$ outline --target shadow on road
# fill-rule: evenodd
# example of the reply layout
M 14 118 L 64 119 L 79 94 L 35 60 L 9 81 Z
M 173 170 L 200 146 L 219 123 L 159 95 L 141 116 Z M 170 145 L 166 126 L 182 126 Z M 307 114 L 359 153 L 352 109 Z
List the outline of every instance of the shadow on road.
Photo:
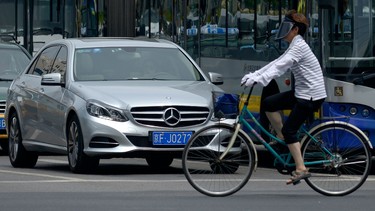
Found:
M 84 174 L 93 175 L 123 175 L 144 174 L 183 174 L 182 168 L 178 165 L 172 164 L 172 166 L 164 168 L 153 168 L 147 165 L 142 163 L 138 164 L 140 161 L 135 161 L 133 165 L 131 158 L 130 160 L 124 159 L 124 163 L 119 163 L 118 159 L 115 164 L 108 161 L 104 160 L 104 162 L 101 162 L 97 168 L 90 171 Z M 38 169 L 57 172 L 66 173 L 70 173 L 69 165 L 67 163 L 63 163 L 43 162 L 43 157 L 40 157 L 41 161 L 38 161 L 34 169 Z

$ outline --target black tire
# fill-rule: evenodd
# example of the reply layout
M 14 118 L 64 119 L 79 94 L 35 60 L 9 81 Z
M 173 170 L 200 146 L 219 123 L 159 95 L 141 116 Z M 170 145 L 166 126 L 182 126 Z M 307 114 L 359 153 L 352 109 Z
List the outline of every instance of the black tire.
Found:
M 172 163 L 174 159 L 174 157 L 170 154 L 166 153 L 160 154 L 162 153 L 151 153 L 150 155 L 146 157 L 146 161 L 151 168 L 158 169 L 165 169 L 169 167 Z
M 231 137 L 234 132 L 234 127 L 227 125 L 220 124 L 207 127 L 195 133 L 191 138 L 186 146 L 185 146 L 182 158 L 182 165 L 185 176 L 192 187 L 201 193 L 206 195 L 215 197 L 220 196 L 228 196 L 240 190 L 248 181 L 253 171 L 255 163 L 255 155 L 254 150 L 244 132 L 240 129 L 234 144 L 228 154 L 222 159 L 220 159 L 221 154 L 228 144 Z
M 4 140 L 0 140 L 0 145 L 4 154 L 7 155 L 8 155 L 9 149 L 9 143 L 8 139 Z
M 19 168 L 33 168 L 36 164 L 38 159 L 38 155 L 36 153 L 27 151 L 24 147 L 22 143 L 23 140 L 19 122 L 19 118 L 15 112 L 11 114 L 10 113 L 9 124 L 8 122 L 9 127 L 8 142 L 8 153 L 11 165 L 14 167 Z
M 96 158 L 89 157 L 83 152 L 84 146 L 83 141 L 83 137 L 80 125 L 79 119 L 75 116 L 69 120 L 67 131 L 67 151 L 70 170 L 74 173 L 85 173 L 90 172 L 94 170 L 98 167 L 100 159 Z
M 305 162 L 313 162 L 319 160 L 323 160 L 330 161 L 323 164 L 317 164 L 309 166 L 309 170 L 312 174 L 312 177 L 306 179 L 307 184 L 316 191 L 327 196 L 343 196 L 351 193 L 358 189 L 366 180 L 371 169 L 371 153 L 367 139 L 361 131 L 348 123 L 342 122 L 336 122 L 332 121 L 317 126 L 310 131 L 311 136 L 303 140 L 301 149 Z M 312 137 L 319 142 L 313 142 Z

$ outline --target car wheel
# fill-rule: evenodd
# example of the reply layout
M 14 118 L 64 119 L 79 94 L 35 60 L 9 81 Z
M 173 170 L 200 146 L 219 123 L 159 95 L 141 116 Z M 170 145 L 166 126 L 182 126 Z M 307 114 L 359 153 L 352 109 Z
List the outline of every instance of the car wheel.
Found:
M 37 162 L 39 156 L 35 153 L 26 151 L 22 143 L 22 136 L 18 117 L 16 113 L 12 113 L 10 116 L 9 123 L 8 146 L 9 156 L 10 162 L 13 167 L 27 168 L 31 168 L 35 166 Z
M 148 164 L 151 168 L 160 169 L 169 167 L 172 163 L 174 158 L 173 157 L 172 155 L 164 154 L 154 154 L 156 155 L 151 155 L 146 157 L 146 160 Z
M 75 173 L 85 173 L 93 170 L 96 169 L 99 164 L 99 159 L 97 158 L 91 158 L 84 154 L 83 150 L 84 146 L 83 141 L 83 137 L 80 125 L 78 118 L 75 115 L 74 117 L 70 119 L 67 129 L 68 129 L 67 134 L 67 151 L 70 170 Z
M 8 140 L 0 140 L 0 145 L 4 154 L 8 154 L 9 150 L 9 147 Z

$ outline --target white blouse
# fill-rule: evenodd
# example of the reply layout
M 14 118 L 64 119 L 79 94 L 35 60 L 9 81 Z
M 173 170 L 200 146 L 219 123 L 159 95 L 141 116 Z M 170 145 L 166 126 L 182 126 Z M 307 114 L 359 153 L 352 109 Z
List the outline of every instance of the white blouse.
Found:
M 290 68 L 295 77 L 295 97 L 308 100 L 319 100 L 327 97 L 323 76 L 322 70 L 317 59 L 301 35 L 297 35 L 293 39 L 288 48 L 280 57 L 258 70 L 251 74 L 254 81 L 264 86 L 268 85 L 271 80 L 284 74 Z

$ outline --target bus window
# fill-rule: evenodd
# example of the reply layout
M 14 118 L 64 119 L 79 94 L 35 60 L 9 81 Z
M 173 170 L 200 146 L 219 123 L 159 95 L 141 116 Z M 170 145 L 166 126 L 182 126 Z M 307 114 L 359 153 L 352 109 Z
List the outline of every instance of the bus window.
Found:
M 374 65 L 375 61 L 374 49 L 375 29 L 374 21 L 375 13 L 375 8 L 374 0 L 318 0 L 319 10 L 318 20 L 319 24 L 318 28 L 320 52 L 319 52 L 322 68 L 326 77 L 325 82 L 327 93 L 327 97 L 321 111 L 322 116 L 329 119 L 332 118 L 351 123 L 361 129 L 369 138 L 374 146 L 375 142 L 375 101 L 372 100 L 375 93 L 375 69 Z
M 329 77 L 350 82 L 358 80 L 358 77 L 362 77 L 366 75 L 375 73 L 374 63 L 375 59 L 374 54 L 374 41 L 373 8 L 370 9 L 371 2 L 367 0 L 353 1 L 355 0 L 336 0 L 337 6 L 328 10 L 322 10 L 321 13 L 322 17 L 320 19 L 322 27 L 322 40 L 326 40 L 327 44 L 323 46 L 323 63 L 326 69 L 325 70 Z M 362 82 L 366 86 L 375 88 L 374 80 L 368 79 Z

